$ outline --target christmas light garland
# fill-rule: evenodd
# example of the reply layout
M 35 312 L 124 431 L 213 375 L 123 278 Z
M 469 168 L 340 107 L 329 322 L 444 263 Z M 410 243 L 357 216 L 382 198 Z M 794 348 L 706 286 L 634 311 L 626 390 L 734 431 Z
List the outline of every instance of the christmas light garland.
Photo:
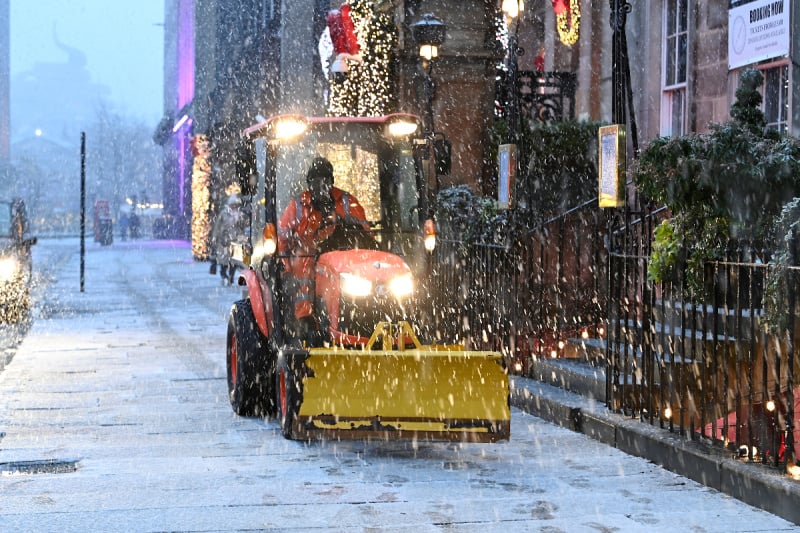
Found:
M 393 93 L 391 81 L 391 65 L 392 53 L 397 41 L 397 33 L 391 14 L 381 7 L 381 3 L 370 0 L 351 0 L 350 4 L 350 14 L 363 58 L 363 63 L 351 63 L 347 77 L 339 83 L 331 83 L 328 104 L 328 113 L 333 116 L 379 116 L 389 113 L 393 100 Z
M 564 44 L 570 46 L 576 43 L 579 37 L 580 17 L 580 0 L 552 0 L 554 11 L 556 15 L 556 25 L 560 40 Z
M 211 206 L 210 197 L 211 171 L 211 142 L 207 135 L 196 135 L 191 142 L 191 147 L 193 158 L 191 189 L 192 193 L 191 241 L 193 257 L 197 260 L 206 260 L 210 257 L 209 243 L 211 228 L 209 216 Z

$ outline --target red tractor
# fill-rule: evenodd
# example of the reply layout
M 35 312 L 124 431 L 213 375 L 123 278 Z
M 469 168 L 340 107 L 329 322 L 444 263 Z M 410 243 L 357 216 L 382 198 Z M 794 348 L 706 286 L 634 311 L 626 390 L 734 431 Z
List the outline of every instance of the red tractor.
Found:
M 463 346 L 423 344 L 418 323 L 420 282 L 426 274 L 426 255 L 436 241 L 433 223 L 427 219 L 426 190 L 414 148 L 419 121 L 414 115 L 399 114 L 382 117 L 353 118 L 278 116 L 245 129 L 238 169 L 244 197 L 250 199 L 251 242 L 232 244 L 232 257 L 243 268 L 237 283 L 246 287 L 246 298 L 233 304 L 229 317 L 227 340 L 228 389 L 233 410 L 240 415 L 277 416 L 285 437 L 297 439 L 319 438 L 422 439 L 492 442 L 509 438 L 510 418 L 508 376 L 500 353 L 465 350 Z M 335 185 L 355 196 L 364 208 L 369 228 L 339 218 L 330 236 L 314 251 L 313 309 L 322 333 L 311 345 L 293 333 L 293 305 L 284 264 L 287 257 L 277 249 L 277 220 L 292 197 L 303 191 L 306 171 L 314 156 L 323 156 L 334 165 Z

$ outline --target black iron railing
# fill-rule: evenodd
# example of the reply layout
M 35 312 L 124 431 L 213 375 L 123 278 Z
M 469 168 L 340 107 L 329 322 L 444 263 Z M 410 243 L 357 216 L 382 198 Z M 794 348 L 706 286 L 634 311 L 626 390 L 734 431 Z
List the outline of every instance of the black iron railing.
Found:
M 646 278 L 648 255 L 613 250 L 609 258 L 612 281 L 609 316 L 607 404 L 613 409 L 693 439 L 703 439 L 749 460 L 784 468 L 795 461 L 798 440 L 795 401 L 800 395 L 794 379 L 797 369 L 794 353 L 796 338 L 794 325 L 779 334 L 768 332 L 764 325 L 764 288 L 771 275 L 787 276 L 787 300 L 794 300 L 798 267 L 792 267 L 780 272 L 766 262 L 770 253 L 747 242 L 729 250 L 725 260 L 707 263 L 704 275 L 704 294 L 688 296 L 684 269 L 675 279 L 655 284 Z M 790 323 L 794 321 L 794 305 L 786 305 Z
M 607 276 L 607 260 L 604 240 L 607 224 L 595 201 L 590 201 L 550 220 L 511 246 L 504 246 L 443 241 L 438 245 L 433 258 L 431 293 L 434 299 L 434 316 L 439 336 L 466 342 L 474 347 L 501 350 L 508 356 L 512 372 L 526 373 L 532 356 L 558 356 L 566 347 L 569 338 L 603 335 L 606 312 Z
M 571 72 L 518 71 L 516 77 L 517 101 L 519 106 L 518 113 L 523 120 L 527 120 L 529 124 L 545 124 L 575 119 L 575 113 L 574 108 L 577 76 Z M 507 88 L 506 71 L 498 70 L 496 74 L 495 92 L 496 112 L 499 117 L 504 117 L 508 115 L 510 105 Z
M 527 374 L 530 362 L 536 357 L 563 357 L 581 338 L 593 337 L 605 346 L 605 361 L 594 362 L 606 365 L 606 401 L 609 408 L 645 422 L 741 455 L 743 459 L 786 469 L 800 451 L 796 401 L 800 404 L 800 389 L 794 378 L 800 369 L 794 354 L 796 342 L 795 305 L 800 266 L 779 271 L 769 263 L 769 252 L 747 242 L 729 248 L 726 260 L 706 264 L 702 295 L 688 297 L 685 268 L 674 279 L 656 284 L 648 279 L 647 270 L 654 226 L 667 215 L 664 209 L 609 215 L 590 202 L 551 220 L 510 247 L 441 241 L 432 258 L 430 282 L 436 335 L 443 340 L 463 342 L 471 347 L 498 350 L 505 354 L 511 373 Z M 764 288 L 773 275 L 785 276 L 787 326 L 781 334 L 768 333 L 764 326 Z

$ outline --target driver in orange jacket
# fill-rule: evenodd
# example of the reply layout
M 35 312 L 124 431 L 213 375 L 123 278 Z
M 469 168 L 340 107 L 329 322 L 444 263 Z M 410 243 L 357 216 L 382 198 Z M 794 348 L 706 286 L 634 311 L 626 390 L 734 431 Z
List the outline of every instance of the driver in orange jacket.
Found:
M 353 195 L 334 186 L 333 165 L 324 157 L 315 157 L 308 170 L 306 178 L 308 189 L 290 200 L 278 223 L 278 249 L 281 254 L 291 255 L 287 262 L 287 268 L 294 279 L 294 305 L 294 312 L 297 323 L 297 336 L 302 337 L 316 330 L 316 326 L 313 315 L 314 300 L 313 288 L 314 260 L 318 245 L 330 236 L 333 231 L 337 221 L 344 219 L 354 220 L 368 230 L 364 209 Z

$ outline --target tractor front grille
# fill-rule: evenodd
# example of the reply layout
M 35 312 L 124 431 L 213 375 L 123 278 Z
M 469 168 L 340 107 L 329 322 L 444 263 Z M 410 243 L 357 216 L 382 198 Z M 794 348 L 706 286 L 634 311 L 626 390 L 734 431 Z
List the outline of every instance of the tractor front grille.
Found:
M 371 298 L 355 299 L 347 298 L 340 301 L 338 328 L 340 332 L 348 334 L 369 337 L 372 333 L 377 323 L 384 321 L 395 322 L 408 319 L 409 311 L 406 306 L 402 306 L 393 298 L 385 298 L 369 297 Z

